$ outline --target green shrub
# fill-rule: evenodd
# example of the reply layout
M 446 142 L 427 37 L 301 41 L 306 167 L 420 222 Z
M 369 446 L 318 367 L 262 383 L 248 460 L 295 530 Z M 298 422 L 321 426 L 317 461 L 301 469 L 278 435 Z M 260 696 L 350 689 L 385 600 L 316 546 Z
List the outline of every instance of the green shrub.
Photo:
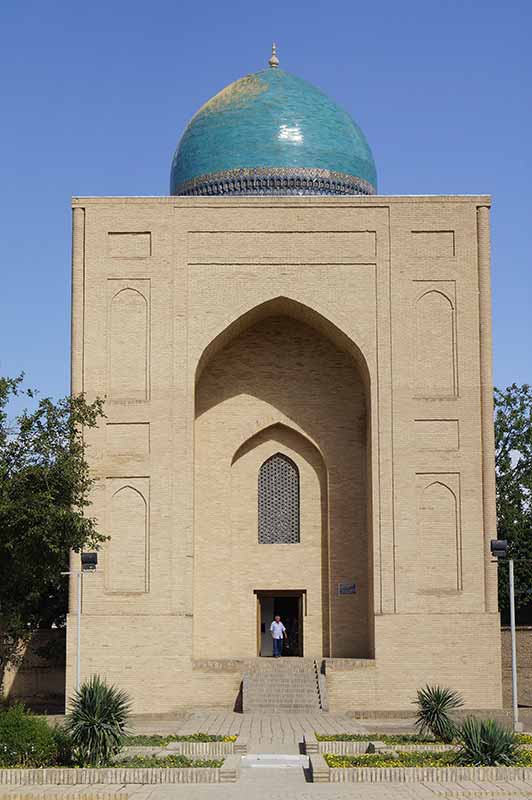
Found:
M 196 768 L 203 767 L 217 768 L 222 766 L 224 762 L 224 758 L 218 759 L 194 758 L 179 754 L 160 757 L 139 755 L 121 759 L 112 765 L 128 768 L 176 768 L 192 767 Z
M 457 734 L 457 726 L 450 716 L 451 711 L 463 706 L 463 698 L 453 690 L 444 687 L 428 685 L 424 689 L 417 690 L 417 701 L 418 715 L 416 721 L 420 734 L 430 733 L 436 740 L 446 743 L 451 743 Z
M 73 766 L 73 759 L 72 742 L 70 737 L 66 730 L 62 726 L 58 726 L 53 729 L 53 734 L 56 748 L 57 758 L 57 764 L 61 766 Z
M 130 702 L 127 693 L 108 684 L 97 675 L 83 683 L 73 699 L 66 722 L 66 730 L 71 739 L 76 762 L 81 765 L 100 766 L 109 764 L 114 756 L 121 750 L 123 738 L 126 734 L 126 726 L 130 711 Z
M 147 735 L 141 734 L 143 735 L 135 735 L 125 736 L 122 741 L 123 746 L 128 747 L 134 747 L 155 746 L 163 748 L 167 746 L 170 742 L 175 740 L 175 737 L 171 735 L 167 735 L 151 734 Z
M 59 752 L 57 735 L 44 719 L 35 716 L 25 710 L 23 704 L 18 704 L 0 712 L 0 767 L 34 767 L 53 766 L 59 763 Z
M 519 756 L 519 749 L 513 732 L 505 728 L 493 719 L 481 720 L 470 716 L 464 722 L 459 732 L 460 748 L 457 754 L 457 763 L 482 766 L 511 765 L 517 763 Z

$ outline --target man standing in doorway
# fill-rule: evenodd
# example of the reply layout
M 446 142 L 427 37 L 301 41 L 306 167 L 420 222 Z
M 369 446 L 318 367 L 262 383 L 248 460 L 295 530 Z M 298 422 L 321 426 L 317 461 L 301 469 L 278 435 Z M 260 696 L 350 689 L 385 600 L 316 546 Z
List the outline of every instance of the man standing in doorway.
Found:
M 282 656 L 283 644 L 283 638 L 286 638 L 286 630 L 279 615 L 276 615 L 272 623 L 270 628 L 273 640 L 273 656 L 274 658 Z

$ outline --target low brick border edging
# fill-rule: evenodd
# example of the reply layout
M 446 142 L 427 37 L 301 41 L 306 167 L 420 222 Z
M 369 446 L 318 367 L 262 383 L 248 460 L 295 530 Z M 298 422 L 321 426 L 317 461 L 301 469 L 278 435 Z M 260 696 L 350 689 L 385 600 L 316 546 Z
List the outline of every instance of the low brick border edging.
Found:
M 185 741 L 172 741 L 165 745 L 126 745 L 121 752 L 121 754 L 141 755 L 146 754 L 155 754 L 161 757 L 168 755 L 180 754 L 190 756 L 201 756 L 212 757 L 221 756 L 226 757 L 235 753 L 243 755 L 247 754 L 247 741 L 243 740 L 239 742 L 238 740 L 234 742 L 221 742 L 217 741 L 207 742 Z
M 430 782 L 450 783 L 464 781 L 490 782 L 499 781 L 532 781 L 532 767 L 397 767 L 364 767 L 332 768 L 328 766 L 322 754 L 318 753 L 310 755 L 310 771 L 313 782 L 320 783 L 338 782 L 369 783 L 407 783 Z
M 195 768 L 189 767 L 180 768 L 172 767 L 131 768 L 123 767 L 93 768 L 42 768 L 28 769 L 22 768 L 0 769 L 0 785 L 22 785 L 27 786 L 38 785 L 141 784 L 213 783 L 235 783 L 239 777 L 240 755 L 230 755 L 225 758 L 224 764 L 220 768 L 200 767 Z
M 451 750 L 458 751 L 459 745 L 453 744 L 445 744 L 437 742 L 431 743 L 404 743 L 390 744 L 377 739 L 357 740 L 317 740 L 314 734 L 305 734 L 303 737 L 304 747 L 307 754 L 319 753 L 323 754 L 328 753 L 336 755 L 360 755 L 373 752 L 399 752 L 403 753 L 432 752 L 446 752 Z M 532 744 L 522 744 L 518 747 L 523 750 L 532 750 Z M 371 745 L 374 749 L 369 749 Z
M 458 750 L 458 745 L 448 745 L 439 743 L 429 744 L 390 744 L 384 743 L 380 740 L 368 740 L 359 741 L 344 741 L 340 740 L 326 741 L 317 741 L 317 746 L 313 749 L 309 750 L 305 741 L 307 749 L 306 752 L 330 753 L 336 755 L 360 755 L 375 752 L 403 752 L 407 753 L 438 752 L 446 752 L 450 750 Z M 374 750 L 369 749 L 372 745 Z

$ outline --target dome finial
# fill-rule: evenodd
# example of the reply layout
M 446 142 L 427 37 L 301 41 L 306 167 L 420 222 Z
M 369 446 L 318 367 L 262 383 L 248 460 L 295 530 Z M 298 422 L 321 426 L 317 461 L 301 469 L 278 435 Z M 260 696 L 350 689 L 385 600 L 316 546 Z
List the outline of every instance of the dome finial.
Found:
M 277 56 L 276 49 L 276 44 L 272 42 L 272 53 L 270 58 L 268 62 L 271 69 L 272 68 L 278 68 L 279 66 L 279 60 Z

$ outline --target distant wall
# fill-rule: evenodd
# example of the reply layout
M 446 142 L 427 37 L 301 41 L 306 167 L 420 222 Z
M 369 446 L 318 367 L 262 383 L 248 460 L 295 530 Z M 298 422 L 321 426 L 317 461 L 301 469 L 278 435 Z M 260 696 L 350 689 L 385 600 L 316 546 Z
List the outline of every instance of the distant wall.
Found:
M 21 700 L 29 707 L 37 711 L 62 712 L 64 708 L 65 698 L 65 663 L 66 629 L 38 631 L 27 646 L 20 662 L 15 666 L 8 668 L 3 678 L 3 688 L 4 696 L 11 700 Z M 58 658 L 50 661 L 39 656 L 36 651 L 48 644 L 53 644 L 58 653 Z
M 532 707 L 532 626 L 519 626 L 516 630 L 516 642 L 518 677 L 518 705 Z M 503 690 L 503 707 L 510 707 L 512 702 L 511 691 L 511 635 L 509 627 L 503 626 L 501 633 L 502 655 Z

